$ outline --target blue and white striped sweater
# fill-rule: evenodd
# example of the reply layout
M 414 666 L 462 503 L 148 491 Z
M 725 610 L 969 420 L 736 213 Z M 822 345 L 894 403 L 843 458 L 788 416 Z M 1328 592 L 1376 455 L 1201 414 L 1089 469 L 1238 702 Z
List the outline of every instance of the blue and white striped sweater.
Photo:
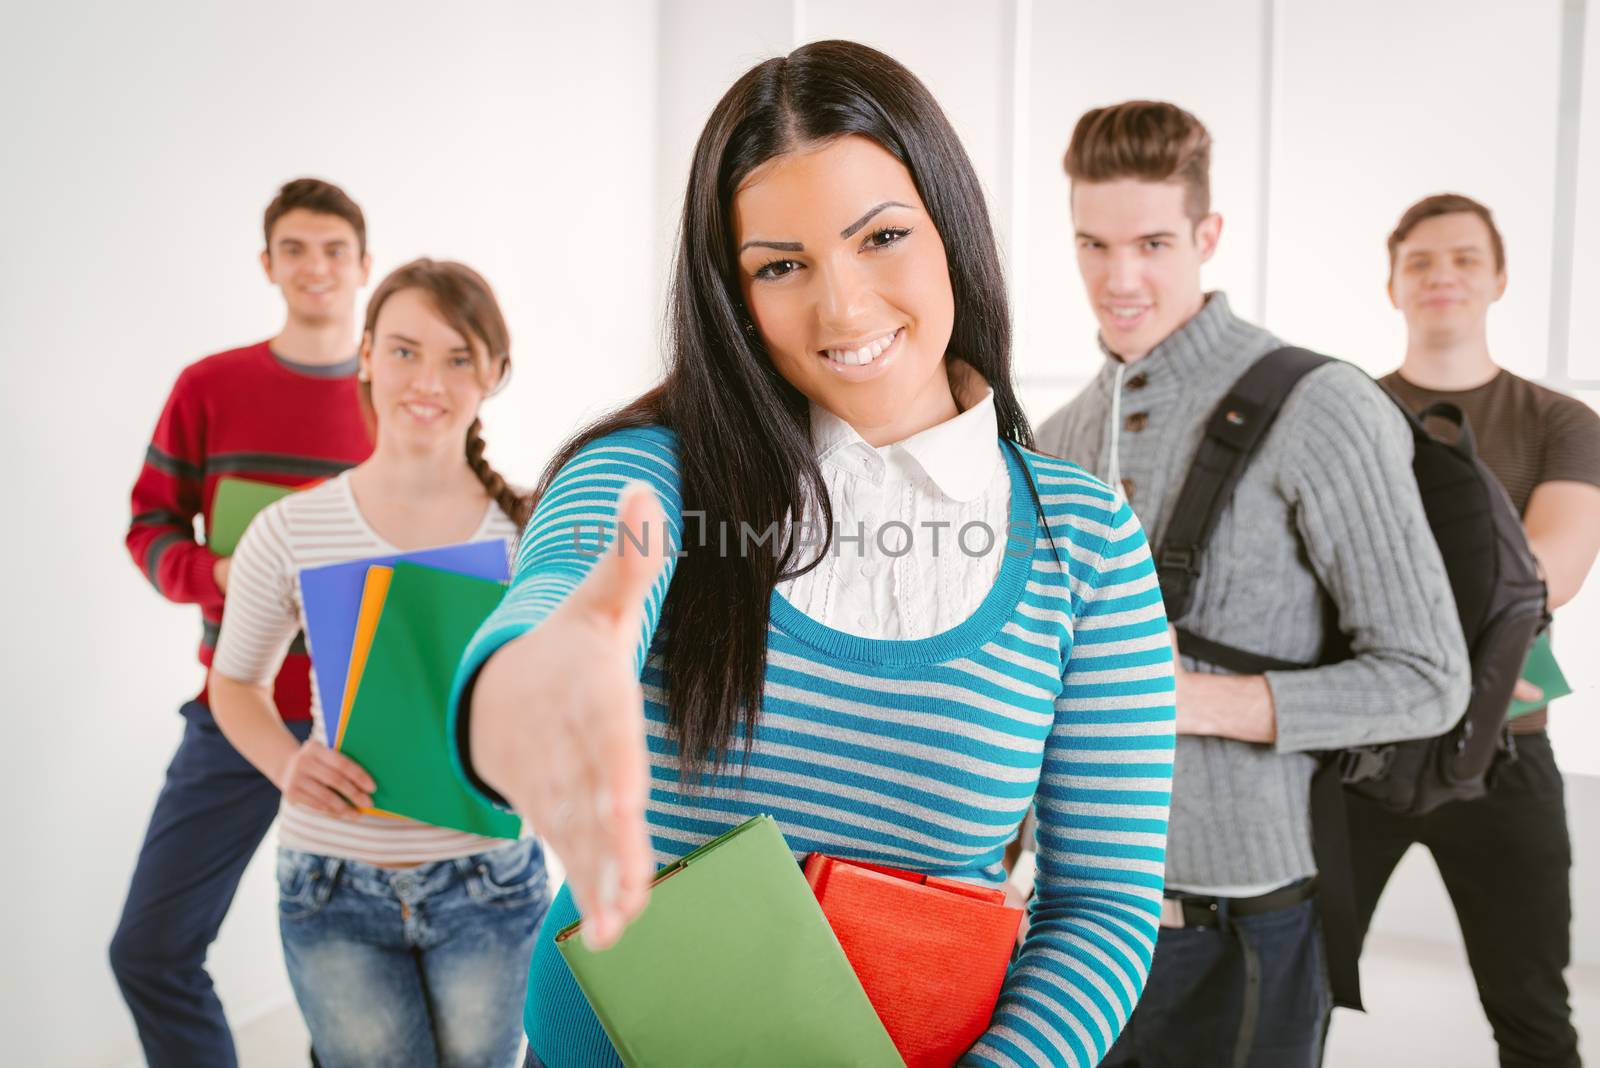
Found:
M 991 1027 L 963 1064 L 1094 1065 L 1115 1040 L 1144 984 L 1157 932 L 1174 744 L 1173 678 L 1166 620 L 1148 548 L 1136 518 L 1099 482 L 1069 462 L 1006 450 L 1011 476 L 1011 540 L 995 586 L 971 618 L 943 634 L 909 642 L 866 639 L 825 627 L 773 595 L 764 703 L 747 767 L 738 762 L 691 794 L 680 793 L 675 745 L 666 728 L 665 669 L 657 621 L 674 569 L 670 559 L 647 602 L 639 651 L 653 782 L 648 817 L 657 863 L 665 864 L 755 814 L 773 815 L 799 859 L 813 851 L 983 882 L 1003 880 L 1001 855 L 1032 801 L 1039 819 L 1037 895 L 1025 947 L 1009 975 Z M 618 493 L 629 479 L 650 482 L 663 502 L 675 548 L 684 540 L 674 434 L 653 428 L 619 431 L 588 445 L 559 473 L 522 538 L 516 575 L 504 601 L 470 644 L 457 676 L 457 694 L 495 649 L 544 620 L 594 565 L 595 530 L 613 524 Z M 525 1018 L 533 1049 L 552 1067 L 619 1063 L 549 937 L 577 914 L 564 891 L 551 908 L 532 961 Z

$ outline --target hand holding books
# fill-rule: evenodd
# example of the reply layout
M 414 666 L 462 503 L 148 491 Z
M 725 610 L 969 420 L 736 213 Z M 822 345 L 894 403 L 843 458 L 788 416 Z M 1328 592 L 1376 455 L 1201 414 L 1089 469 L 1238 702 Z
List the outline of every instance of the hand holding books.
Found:
M 626 1068 L 666 1068 L 683 1065 L 758 1065 L 769 1068 L 851 1065 L 857 1068 L 902 1068 L 902 1061 L 772 817 L 753 817 L 667 866 L 655 876 L 650 909 L 612 948 L 597 954 L 574 937 L 589 921 L 563 926 L 555 943 Z
M 574 898 L 584 918 L 584 941 L 597 948 L 611 945 L 644 907 L 653 871 L 644 812 L 648 789 L 648 766 L 636 652 L 642 628 L 644 602 L 667 560 L 666 519 L 654 492 L 645 485 L 626 487 L 618 503 L 618 525 L 637 540 L 618 535 L 570 597 L 534 630 L 506 644 L 482 669 L 471 698 L 470 742 L 474 765 L 486 783 L 501 793 L 561 857 Z
M 320 738 L 314 736 L 304 741 L 286 765 L 278 786 L 286 800 L 337 818 L 357 819 L 359 810 L 372 807 L 371 793 L 375 788 L 372 777 L 355 761 L 327 747 Z
M 1008 969 L 1023 910 L 1006 905 L 1003 889 L 811 853 L 803 877 L 774 818 L 759 815 L 713 839 L 656 873 L 649 910 L 609 949 L 598 954 L 573 938 L 589 921 L 560 925 L 555 945 L 626 1068 L 705 1064 L 908 1066 L 912 1068 L 951 1068 L 987 1030 Z
M 517 838 L 521 821 L 486 804 L 459 782 L 452 767 L 447 734 L 448 687 L 465 644 L 503 596 L 508 550 L 504 540 L 487 540 L 335 563 L 301 570 L 298 581 L 305 615 L 307 640 L 323 712 L 322 731 L 293 758 L 309 777 L 304 788 L 289 787 L 290 798 L 329 814 L 354 818 L 361 812 L 400 816 L 489 837 Z
M 1549 702 L 1572 693 L 1572 688 L 1556 661 L 1551 648 L 1550 632 L 1546 630 L 1537 637 L 1530 651 L 1508 712 L 1508 719 L 1513 719 L 1546 706 Z

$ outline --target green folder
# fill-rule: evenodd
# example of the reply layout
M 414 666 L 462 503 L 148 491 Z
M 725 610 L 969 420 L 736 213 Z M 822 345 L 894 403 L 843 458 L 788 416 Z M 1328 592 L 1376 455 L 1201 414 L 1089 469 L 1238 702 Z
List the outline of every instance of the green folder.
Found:
M 1572 694 L 1572 689 L 1555 659 L 1551 646 L 1549 630 L 1537 637 L 1529 652 L 1521 677 L 1539 687 L 1543 690 L 1543 697 L 1535 702 L 1513 700 L 1507 714 L 1509 720 L 1547 706 L 1550 701 Z
M 376 784 L 373 807 L 428 823 L 493 837 L 518 838 L 521 818 L 492 807 L 468 791 L 453 769 L 447 734 L 447 704 L 454 672 L 469 639 L 501 600 L 504 584 L 397 562 L 339 749 L 369 771 Z
M 211 550 L 221 556 L 231 556 L 251 520 L 266 507 L 300 488 L 266 483 L 241 478 L 227 477 L 220 480 L 216 489 L 207 526 L 207 544 Z
M 762 816 L 751 819 L 658 872 L 646 908 L 610 949 L 593 952 L 577 935 L 581 921 L 557 933 L 556 944 L 625 1065 L 636 1068 L 694 1065 L 760 1065 L 764 1068 L 840 1066 L 903 1068 L 904 1063 L 876 1014 L 773 818 Z

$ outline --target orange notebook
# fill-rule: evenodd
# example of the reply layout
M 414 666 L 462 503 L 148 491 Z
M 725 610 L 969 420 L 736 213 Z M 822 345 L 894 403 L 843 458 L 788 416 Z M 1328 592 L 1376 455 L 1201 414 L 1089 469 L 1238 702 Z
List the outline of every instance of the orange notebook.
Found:
M 353 706 L 393 574 L 393 568 L 388 566 L 369 567 L 363 590 L 347 675 L 335 738 L 335 750 L 342 746 L 349 715 Z
M 896 1047 L 910 1068 L 943 1068 L 955 1064 L 988 1027 L 1008 969 L 1024 910 L 1006 904 L 1003 890 L 812 853 L 805 865 L 806 877 L 855 972 Z
M 367 571 L 347 675 L 335 738 L 335 750 L 342 748 L 349 717 L 357 694 L 394 571 L 393 566 L 373 566 Z M 402 817 L 383 809 L 367 807 L 359 809 L 364 813 L 397 819 Z

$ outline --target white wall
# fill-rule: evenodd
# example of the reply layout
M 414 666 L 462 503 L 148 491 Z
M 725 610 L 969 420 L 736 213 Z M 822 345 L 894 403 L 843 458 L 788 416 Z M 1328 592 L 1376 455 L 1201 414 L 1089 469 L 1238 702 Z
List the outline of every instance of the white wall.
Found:
M 1398 364 L 1404 349 L 1403 321 L 1388 303 L 1386 238 L 1406 206 L 1432 192 L 1461 191 L 1490 205 L 1506 238 L 1510 279 L 1507 293 L 1490 317 L 1490 347 L 1499 363 L 1535 379 L 1546 372 L 1555 180 L 1559 0 L 1528 0 L 1511 10 L 1490 2 L 1411 0 L 1403 4 L 1351 0 L 1336 7 L 1294 1 L 1281 4 L 1272 169 L 1267 318 L 1269 326 L 1382 374 Z
M 740 75 L 761 60 L 791 50 L 796 0 L 751 4 L 742 0 L 661 0 L 659 23 L 659 62 L 656 104 L 658 150 L 654 177 L 660 289 L 664 294 L 695 142 L 714 106 Z
M 528 480 L 581 415 L 648 382 L 655 365 L 655 6 L 643 2 L 604 5 L 305 3 L 246 6 L 189 1 L 158 6 L 71 2 L 9 12 L 0 50 L 0 93 L 7 132 L 0 312 L 7 378 L 5 444 L 25 482 L 25 507 L 12 511 L 24 545 L 7 570 L 8 745 L 4 746 L 5 855 L 20 859 L 8 889 L 0 1020 L 9 1064 L 110 1066 L 134 1054 L 132 1029 L 103 960 L 127 879 L 181 721 L 173 710 L 199 687 L 197 611 L 162 603 L 121 549 L 129 492 L 165 394 L 183 363 L 273 333 L 282 308 L 257 267 L 260 214 L 279 182 L 306 173 L 337 180 L 363 204 L 369 223 L 375 277 L 419 253 L 458 258 L 478 267 L 497 288 L 513 331 L 514 380 L 484 415 L 490 457 L 515 479 Z M 236 1020 L 286 999 L 268 849 L 250 871 L 210 961 L 222 998 Z
M 1573 271 L 1568 290 L 1563 295 L 1570 322 L 1565 353 L 1566 370 L 1575 393 L 1600 410 L 1600 281 L 1600 6 L 1589 4 L 1582 48 L 1582 79 L 1579 113 L 1575 217 L 1572 222 Z M 1570 700 L 1577 706 L 1553 721 L 1551 735 L 1566 765 L 1600 775 L 1600 658 L 1585 653 L 1593 649 L 1600 632 L 1600 582 L 1591 581 L 1576 599 L 1561 611 L 1560 636 L 1554 639 L 1577 695 Z M 1600 813 L 1596 816 L 1590 844 L 1600 841 Z
M 197 687 L 195 612 L 160 602 L 121 551 L 127 494 L 162 399 L 181 365 L 205 353 L 270 334 L 280 308 L 255 267 L 259 213 L 278 181 L 307 172 L 339 180 L 367 207 L 378 274 L 421 252 L 470 261 L 498 287 L 512 325 L 517 374 L 485 416 L 491 456 L 513 478 L 531 479 L 552 446 L 583 417 L 636 392 L 655 372 L 668 255 L 692 143 L 715 100 L 752 62 L 822 36 L 853 36 L 899 57 L 929 84 L 965 141 L 989 197 L 1015 299 L 1023 400 L 1040 420 L 1094 372 L 1099 356 L 1075 268 L 1060 155 L 1082 109 L 1139 95 L 1172 98 L 1200 114 L 1215 135 L 1214 201 L 1227 223 L 1207 284 L 1228 289 L 1236 308 L 1289 336 L 1381 371 L 1399 361 L 1401 323 L 1383 299 L 1383 238 L 1410 199 L 1448 187 L 1487 199 L 1506 229 L 1513 285 L 1491 321 L 1496 354 L 1523 374 L 1544 375 L 1552 286 L 1571 285 L 1570 373 L 1600 402 L 1600 259 L 1600 18 L 1589 18 L 1574 275 L 1552 276 L 1561 4 L 1355 0 L 1334 10 L 1307 0 L 1157 0 L 1110 6 L 1019 0 L 847 3 L 842 0 L 645 0 L 600 6 L 478 3 L 452 13 L 424 4 L 285 4 L 255 11 L 182 0 L 157 11 L 73 0 L 15 16 L 0 44 L 8 165 L 0 175 L 0 343 L 6 355 L 5 442 L 24 483 L 5 587 L 14 736 L 0 757 L 9 811 L 2 844 L 25 861 L 9 895 L 1 1019 L 17 1063 L 111 1065 L 131 1054 L 133 1036 L 102 960 L 141 832 L 180 725 L 172 709 Z M 211 960 L 223 997 L 237 1017 L 286 998 L 267 864 L 253 867 Z M 1581 693 L 1558 706 L 1553 735 L 1569 772 L 1600 773 L 1600 663 L 1579 654 L 1600 637 L 1600 582 L 1564 611 L 1559 642 Z M 1578 958 L 1600 963 L 1600 932 L 1586 902 L 1600 897 L 1600 779 L 1574 779 Z M 1453 938 L 1437 883 L 1409 867 L 1385 905 L 1379 926 Z
M 1581 103 L 1577 118 L 1580 132 L 1577 184 L 1580 193 L 1576 207 L 1574 270 L 1570 285 L 1571 321 L 1567 351 L 1570 376 L 1588 382 L 1592 388 L 1600 389 L 1600 301 L 1594 298 L 1600 291 L 1600 196 L 1595 192 L 1600 189 L 1600 11 L 1592 4 L 1588 7 L 1582 51 L 1584 76 L 1581 87 Z
M 1063 156 L 1075 122 L 1088 109 L 1137 98 L 1173 100 L 1204 120 L 1213 137 L 1212 203 L 1224 218 L 1224 237 L 1208 269 L 1207 286 L 1226 290 L 1237 314 L 1258 318 L 1263 198 L 1262 194 L 1264 25 L 1261 0 L 1218 0 L 1203 6 L 1171 0 L 1099 9 L 1091 20 L 1079 5 L 1043 3 L 1033 4 L 1026 150 L 1030 222 L 1019 255 L 1018 291 L 1027 313 L 1019 325 L 1017 365 L 1024 380 L 1068 383 L 1069 394 L 1098 370 L 1104 358 L 1095 342 L 1097 328 L 1078 273 Z

